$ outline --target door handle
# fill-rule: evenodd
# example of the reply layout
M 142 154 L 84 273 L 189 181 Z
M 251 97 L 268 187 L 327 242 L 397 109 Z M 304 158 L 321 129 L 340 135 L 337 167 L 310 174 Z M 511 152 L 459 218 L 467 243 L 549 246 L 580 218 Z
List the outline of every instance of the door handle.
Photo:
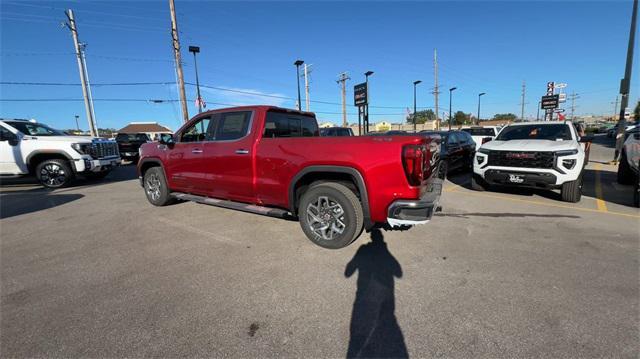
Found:
M 203 150 L 199 149 L 195 148 L 197 149 L 192 149 L 192 151 L 191 152 L 195 154 L 198 154 L 203 153 Z
M 249 150 L 242 149 L 238 149 L 234 152 L 237 154 L 248 154 L 249 152 Z

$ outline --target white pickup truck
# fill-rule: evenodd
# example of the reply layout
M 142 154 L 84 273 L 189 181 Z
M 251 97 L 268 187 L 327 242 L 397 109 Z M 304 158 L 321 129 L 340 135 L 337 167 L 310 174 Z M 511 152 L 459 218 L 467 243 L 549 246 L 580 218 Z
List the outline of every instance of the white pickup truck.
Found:
M 122 163 L 116 141 L 89 137 L 71 136 L 32 120 L 0 119 L 0 177 L 15 177 L 29 175 L 34 175 L 43 186 L 51 188 L 57 188 L 65 186 L 78 174 L 94 178 L 103 178 L 116 166 Z
M 580 142 L 591 142 L 591 137 L 580 138 L 574 126 L 569 120 L 565 122 L 528 122 L 513 124 L 503 128 L 495 139 L 482 145 L 476 153 L 474 164 L 474 173 L 472 179 L 472 187 L 476 190 L 483 190 L 489 185 L 513 186 L 550 189 L 560 189 L 562 200 L 568 202 L 579 202 L 581 197 L 583 178 L 583 170 L 587 163 L 585 152 Z

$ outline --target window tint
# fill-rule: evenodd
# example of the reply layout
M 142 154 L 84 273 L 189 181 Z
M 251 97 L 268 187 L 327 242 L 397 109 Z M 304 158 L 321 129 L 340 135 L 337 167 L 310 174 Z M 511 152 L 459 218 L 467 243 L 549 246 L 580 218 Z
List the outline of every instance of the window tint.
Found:
M 487 137 L 491 136 L 495 136 L 495 132 L 493 128 L 465 128 L 461 130 L 473 136 L 483 136 Z
M 567 124 L 538 124 L 536 125 L 515 125 L 504 128 L 500 133 L 496 139 L 501 141 L 518 140 L 549 140 L 553 141 L 560 140 L 572 140 L 570 128 Z
M 183 131 L 181 137 L 180 142 L 199 142 L 204 141 L 208 139 L 207 135 L 210 123 L 210 118 L 207 117 L 200 120 L 192 125 L 188 128 Z
M 447 144 L 453 145 L 451 144 L 456 144 L 459 142 L 458 135 L 455 133 L 450 133 L 447 137 Z
M 215 140 L 235 140 L 244 137 L 247 133 L 252 112 L 246 111 L 244 112 L 236 112 L 222 113 L 217 128 Z
M 298 114 L 269 111 L 267 114 L 263 136 L 266 138 L 289 137 L 311 137 L 320 135 L 315 118 L 308 116 Z
M 125 141 L 147 141 L 151 139 L 145 134 L 131 134 L 121 133 L 116 136 L 116 140 Z
M 59 130 L 53 129 L 45 125 L 36 123 L 19 121 L 7 121 L 6 123 L 15 128 L 22 133 L 26 135 L 33 136 L 65 136 L 66 134 Z

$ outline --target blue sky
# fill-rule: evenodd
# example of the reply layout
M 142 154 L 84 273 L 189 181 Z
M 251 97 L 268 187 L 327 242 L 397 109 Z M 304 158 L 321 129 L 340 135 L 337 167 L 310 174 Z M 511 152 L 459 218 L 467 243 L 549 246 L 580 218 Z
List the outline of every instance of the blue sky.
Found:
M 543 1 L 377 2 L 229 2 L 176 0 L 186 82 L 195 82 L 193 58 L 186 48 L 190 45 L 201 46 L 198 62 L 201 83 L 226 90 L 203 89 L 203 96 L 210 109 L 230 104 L 271 104 L 294 107 L 297 94 L 294 61 L 299 58 L 312 65 L 311 97 L 311 106 L 321 121 L 341 122 L 340 88 L 336 82 L 339 72 L 348 71 L 352 79 L 348 84 L 349 123 L 358 121 L 353 101 L 352 86 L 364 80 L 365 70 L 376 72 L 370 79 L 371 121 L 403 122 L 408 107 L 413 108 L 413 80 L 423 80 L 418 87 L 418 107 L 433 107 L 433 49 L 438 51 L 441 91 L 440 110 L 448 110 L 448 88 L 456 85 L 452 109 L 476 114 L 478 92 L 487 92 L 482 101 L 482 118 L 505 112 L 520 113 L 521 82 L 526 81 L 526 116 L 535 117 L 538 101 L 548 80 L 568 83 L 566 91 L 579 93 L 576 114 L 611 114 L 624 68 L 632 1 L 575 2 Z M 157 82 L 168 84 L 136 86 L 93 86 L 93 99 L 134 99 L 139 101 L 95 101 L 95 111 L 99 126 L 119 128 L 132 121 L 158 121 L 176 130 L 181 121 L 179 103 L 148 103 L 149 99 L 177 99 L 169 28 L 170 22 L 168 1 L 1 1 L 0 6 L 1 81 L 6 82 L 37 82 L 80 83 L 70 32 L 61 26 L 66 8 L 74 9 L 82 42 L 87 42 L 87 63 L 92 83 Z M 59 128 L 75 128 L 74 114 L 80 116 L 82 129 L 88 128 L 83 102 L 38 101 L 4 102 L 0 102 L 0 117 L 34 118 Z M 0 99 L 82 99 L 80 86 L 34 86 L 0 85 Z M 637 48 L 632 86 L 631 104 L 638 100 Z M 196 113 L 194 86 L 187 86 L 190 117 Z M 228 90 L 256 93 L 252 95 Z

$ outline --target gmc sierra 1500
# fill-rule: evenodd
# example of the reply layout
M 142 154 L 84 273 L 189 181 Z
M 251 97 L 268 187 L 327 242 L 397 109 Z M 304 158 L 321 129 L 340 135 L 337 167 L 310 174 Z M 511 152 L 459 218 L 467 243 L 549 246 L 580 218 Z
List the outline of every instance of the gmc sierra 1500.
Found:
M 175 199 L 187 200 L 271 216 L 298 218 L 303 231 L 312 242 L 326 248 L 342 248 L 354 241 L 364 229 L 385 223 L 393 227 L 427 223 L 437 208 L 443 181 L 438 177 L 439 147 L 429 136 L 319 137 L 315 114 L 267 106 L 249 106 L 210 111 L 197 115 L 174 134 L 163 136 L 159 142 L 142 144 L 137 171 L 148 200 L 154 205 L 163 206 Z

